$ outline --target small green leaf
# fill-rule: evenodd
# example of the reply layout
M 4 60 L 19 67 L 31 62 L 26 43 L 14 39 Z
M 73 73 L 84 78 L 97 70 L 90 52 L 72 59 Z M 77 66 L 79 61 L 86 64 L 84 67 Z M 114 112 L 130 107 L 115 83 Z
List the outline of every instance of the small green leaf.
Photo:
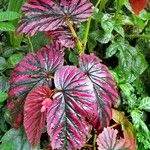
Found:
M 0 57 L 0 71 L 4 70 L 7 66 L 7 63 L 4 57 Z
M 132 120 L 134 125 L 136 129 L 140 131 L 142 129 L 147 135 L 149 132 L 149 130 L 146 124 L 143 122 L 142 117 L 142 113 L 139 111 L 135 110 L 134 109 L 131 113 Z
M 7 99 L 8 95 L 7 93 L 3 92 L 1 92 L 0 95 L 0 103 L 2 103 Z
M 5 77 L 1 76 L 0 77 L 0 92 L 4 92 L 8 90 L 9 88 L 9 79 Z
M 9 22 L 0 22 L 0 31 L 15 31 L 15 28 L 13 24 Z
M 127 83 L 125 84 L 120 84 L 119 86 L 120 88 L 124 93 L 126 97 L 130 97 L 132 93 L 133 91 L 134 93 L 134 89 L 131 84 Z
M 119 46 L 118 45 L 116 42 L 113 42 L 106 50 L 106 58 L 109 58 L 113 56 L 117 51 Z
M 20 54 L 13 54 L 13 55 L 9 57 L 8 61 L 10 65 L 10 66 L 14 67 L 16 65 L 21 61 L 24 56 L 22 53 L 18 53 Z
M 77 65 L 78 63 L 78 55 L 73 52 L 72 51 L 69 55 L 69 61 L 74 64 Z
M 140 109 L 146 110 L 146 111 L 150 112 L 150 97 L 146 97 L 144 98 L 140 101 L 139 108 Z
M 7 11 L 3 12 L 0 12 L 0 21 L 7 21 L 14 20 L 20 17 L 19 13 L 11 11 Z

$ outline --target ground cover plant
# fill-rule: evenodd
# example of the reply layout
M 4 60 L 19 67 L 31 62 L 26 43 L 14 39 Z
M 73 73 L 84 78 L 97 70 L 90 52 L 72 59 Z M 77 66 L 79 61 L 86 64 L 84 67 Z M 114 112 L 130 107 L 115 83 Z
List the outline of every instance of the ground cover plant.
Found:
M 88 0 L 19 0 L 1 0 L 0 25 L 1 40 L 0 55 L 0 132 L 1 140 L 0 149 L 5 150 L 19 150 L 32 149 L 36 150 L 63 149 L 71 150 L 75 149 L 104 150 L 143 150 L 150 149 L 150 123 L 148 119 L 150 108 L 150 96 L 149 85 L 150 70 L 149 66 L 150 42 L 150 21 L 149 4 L 147 0 Z

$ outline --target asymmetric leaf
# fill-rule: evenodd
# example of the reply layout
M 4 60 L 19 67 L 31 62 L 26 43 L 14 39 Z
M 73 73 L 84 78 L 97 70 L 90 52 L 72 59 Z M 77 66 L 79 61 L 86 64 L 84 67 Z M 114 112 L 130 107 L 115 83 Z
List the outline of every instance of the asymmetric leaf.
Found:
M 115 128 L 115 130 L 112 128 L 113 129 L 109 128 L 104 128 L 104 131 L 100 134 L 99 135 L 97 139 L 98 149 L 99 150 L 129 150 L 129 147 L 131 147 L 127 144 L 125 139 L 121 139 L 117 140 L 117 134 L 118 132 Z
M 148 2 L 148 0 L 129 0 L 129 2 L 132 8 L 133 12 L 137 15 L 139 15 L 140 11 L 142 11 L 146 6 Z
M 85 118 L 88 117 L 92 117 L 93 113 L 93 109 L 92 107 L 94 99 L 93 89 L 91 87 L 91 83 L 88 78 L 85 77 L 83 73 L 81 73 L 79 69 L 73 66 L 66 66 L 56 71 L 54 78 L 55 86 L 57 90 L 55 91 L 58 91 L 54 94 L 53 99 L 51 106 L 48 111 L 47 126 L 48 134 L 50 135 L 52 148 L 55 149 L 63 149 L 72 150 L 76 148 L 80 148 L 83 147 L 86 142 L 86 138 L 89 134 L 89 125 L 86 123 Z
M 49 88 L 42 86 L 34 89 L 29 93 L 27 98 L 26 99 L 24 107 L 24 125 L 25 129 L 28 139 L 28 140 L 33 147 L 35 147 L 38 143 L 40 139 L 45 123 L 46 119 L 46 110 L 45 112 L 41 112 L 41 108 L 43 107 L 43 103 L 47 100 L 51 103 L 51 95 L 52 93 L 50 89 L 49 91 Z
M 111 106 L 112 108 L 112 102 L 115 106 L 117 100 L 118 94 L 116 90 L 116 87 L 111 74 L 109 73 L 108 68 L 104 65 L 100 63 L 101 61 L 99 58 L 93 55 L 87 55 L 85 54 L 81 56 L 80 61 L 80 67 L 83 73 L 84 72 L 86 77 L 87 75 L 93 85 L 94 90 L 96 99 L 95 100 L 95 116 L 94 120 L 91 121 L 95 128 L 99 131 L 104 127 L 108 126 L 110 121 L 112 117 Z
M 29 35 L 33 35 L 39 31 L 44 31 L 55 30 L 59 28 L 60 26 L 65 25 L 66 25 L 66 19 L 68 19 L 74 23 L 85 21 L 92 15 L 92 3 L 89 2 L 89 0 L 56 0 L 51 0 L 47 1 L 39 0 L 35 0 L 27 3 L 26 2 L 22 9 L 22 10 L 25 14 L 22 18 L 19 24 L 19 26 L 17 30 L 18 33 L 24 33 L 28 36 Z
M 73 48 L 75 46 L 75 42 L 69 29 L 70 28 L 68 28 L 64 26 L 62 27 L 61 27 L 55 30 L 51 30 L 47 32 L 46 31 L 46 35 L 50 38 L 55 38 L 53 39 L 58 40 L 58 42 L 62 44 L 62 46 L 69 47 L 69 48 Z
M 63 51 L 63 48 L 58 43 L 54 41 L 52 44 L 40 49 L 37 53 L 31 53 L 24 57 L 22 61 L 14 68 L 14 70 L 11 75 L 10 82 L 11 80 L 10 86 L 11 88 L 9 93 L 10 99 L 10 105 L 13 101 L 15 108 L 9 107 L 13 109 L 9 109 L 13 120 L 15 120 L 12 122 L 15 122 L 17 117 L 16 115 L 21 112 L 17 112 L 20 107 L 20 111 L 21 111 L 25 99 L 28 94 L 28 92 L 35 88 L 36 87 L 43 85 L 48 86 L 46 87 L 51 87 L 51 77 L 55 71 L 63 66 L 64 60 L 61 51 Z

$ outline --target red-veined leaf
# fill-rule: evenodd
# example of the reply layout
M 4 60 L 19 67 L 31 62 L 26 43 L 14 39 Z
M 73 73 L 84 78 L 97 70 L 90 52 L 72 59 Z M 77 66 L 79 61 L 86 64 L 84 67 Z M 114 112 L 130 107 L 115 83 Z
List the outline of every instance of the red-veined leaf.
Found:
M 53 149 L 65 149 L 70 150 L 83 147 L 86 142 L 86 138 L 89 134 L 89 125 L 86 123 L 85 118 L 93 115 L 93 109 L 92 107 L 95 96 L 94 98 L 93 94 L 93 90 L 91 87 L 91 83 L 88 78 L 85 77 L 83 73 L 81 73 L 79 69 L 73 66 L 66 66 L 56 71 L 54 78 L 55 88 L 56 86 L 57 92 L 53 97 L 53 101 L 51 106 L 48 111 L 47 126 L 48 133 L 50 136 Z
M 136 134 L 135 129 L 131 122 L 129 122 L 129 120 L 125 117 L 123 113 L 118 111 L 114 109 L 112 109 L 112 118 L 116 123 L 120 124 L 123 132 L 124 139 L 126 139 L 126 141 L 128 144 L 129 146 L 130 144 L 130 150 L 135 150 L 137 149 L 136 144 Z
M 10 113 L 12 117 L 13 123 L 16 123 L 16 120 L 18 116 L 18 114 L 22 113 L 22 107 L 24 103 L 24 101 L 29 91 L 38 86 L 44 85 L 50 87 L 51 87 L 51 77 L 55 71 L 63 66 L 64 60 L 61 51 L 63 51 L 63 49 L 60 44 L 54 41 L 51 45 L 45 47 L 40 49 L 37 53 L 31 53 L 24 57 L 22 61 L 14 68 L 14 70 L 11 75 L 10 82 L 10 90 L 9 94 L 10 98 L 10 102 L 8 103 L 13 103 L 15 107 L 16 108 L 9 109 Z
M 71 33 L 69 29 L 70 28 L 68 28 L 64 26 L 62 27 L 61 27 L 55 30 L 51 30 L 47 32 L 46 31 L 46 35 L 50 38 L 53 38 L 62 44 L 62 46 L 69 47 L 69 48 L 73 48 L 75 45 L 75 43 Z
M 92 15 L 92 3 L 89 2 L 89 0 L 51 0 L 47 1 L 39 0 L 35 0 L 24 4 L 22 10 L 25 14 L 22 18 L 19 24 L 19 26 L 17 30 L 18 33 L 24 33 L 28 36 L 29 35 L 33 35 L 39 31 L 45 31 L 54 30 L 63 25 L 66 25 L 65 21 L 68 19 L 75 23 L 80 22 L 87 20 L 88 17 Z
M 129 0 L 129 2 L 132 8 L 133 12 L 137 15 L 139 15 L 140 11 L 141 11 L 146 7 L 148 0 Z
M 113 129 L 109 128 L 104 128 L 104 131 L 100 134 L 99 135 L 97 139 L 98 150 L 129 150 L 130 145 L 128 145 L 125 139 L 121 139 L 117 140 L 117 135 L 118 131 L 117 130 L 112 128 Z
M 117 99 L 118 95 L 117 92 L 116 87 L 111 74 L 109 72 L 108 68 L 104 65 L 100 63 L 101 61 L 99 58 L 93 55 L 87 55 L 85 54 L 81 56 L 80 61 L 80 67 L 81 69 L 90 80 L 93 85 L 94 90 L 96 98 L 95 101 L 95 116 L 94 120 L 91 121 L 94 127 L 99 131 L 104 127 L 108 126 L 110 121 L 112 117 L 112 110 L 111 112 L 112 102 L 115 106 Z
M 31 91 L 30 92 L 27 97 L 25 102 L 24 109 L 24 125 L 27 136 L 29 143 L 33 146 L 31 147 L 35 147 L 38 143 L 40 139 L 45 123 L 46 119 L 46 111 L 42 111 L 42 108 L 44 108 L 48 107 L 51 103 L 51 97 L 53 92 L 48 88 L 43 86 L 35 88 Z

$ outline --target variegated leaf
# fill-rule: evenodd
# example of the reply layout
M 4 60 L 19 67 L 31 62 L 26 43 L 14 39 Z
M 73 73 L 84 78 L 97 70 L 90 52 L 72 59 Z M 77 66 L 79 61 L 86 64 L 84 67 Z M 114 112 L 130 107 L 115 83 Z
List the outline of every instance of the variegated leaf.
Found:
M 61 27 L 55 30 L 51 30 L 47 32 L 46 31 L 46 35 L 50 38 L 55 38 L 53 39 L 58 40 L 58 42 L 62 44 L 62 46 L 69 47 L 69 48 L 73 48 L 75 46 L 75 42 L 69 29 L 70 28 L 68 28 L 64 26 Z
M 50 45 L 40 49 L 37 53 L 31 53 L 24 57 L 22 61 L 14 68 L 14 70 L 11 75 L 10 82 L 11 80 L 10 86 L 10 90 L 9 94 L 10 98 L 10 102 L 9 102 L 12 106 L 12 102 L 14 104 L 15 108 L 9 109 L 10 112 L 12 117 L 13 122 L 16 123 L 17 115 L 21 113 L 22 107 L 20 107 L 24 105 L 24 101 L 29 91 L 30 91 L 36 87 L 43 85 L 50 87 L 51 87 L 51 77 L 57 69 L 62 67 L 64 62 L 63 55 L 62 57 L 61 51 L 63 51 L 63 48 L 56 42 L 54 42 Z
M 98 150 L 129 150 L 130 145 L 127 144 L 129 143 L 125 141 L 127 140 L 120 138 L 118 141 L 117 136 L 118 131 L 117 130 L 112 128 L 113 129 L 109 128 L 104 128 L 104 131 L 100 134 L 99 135 L 97 139 Z
M 118 96 L 117 92 L 116 87 L 111 74 L 110 74 L 108 69 L 104 64 L 100 63 L 101 61 L 99 58 L 93 55 L 87 55 L 85 54 L 81 56 L 80 61 L 80 67 L 83 73 L 84 72 L 86 77 L 87 75 L 93 85 L 94 90 L 96 98 L 95 101 L 95 116 L 94 120 L 91 120 L 92 123 L 95 128 L 99 131 L 104 127 L 107 127 L 112 117 L 112 110 L 111 112 L 112 103 L 115 105 Z
M 17 30 L 18 33 L 24 33 L 28 36 L 29 35 L 33 35 L 39 31 L 44 31 L 55 30 L 61 26 L 64 25 L 66 25 L 66 19 L 68 19 L 74 23 L 81 22 L 87 20 L 88 17 L 92 15 L 92 3 L 89 2 L 89 0 L 51 0 L 47 1 L 41 0 L 35 0 L 31 1 L 27 2 L 29 3 L 25 3 L 22 9 L 25 15 L 22 18 L 19 24 L 19 26 Z
M 85 77 L 83 73 L 81 73 L 79 69 L 73 66 L 66 66 L 56 71 L 54 78 L 55 86 L 57 90 L 56 94 L 54 95 L 52 104 L 48 111 L 47 126 L 48 134 L 50 135 L 52 148 L 55 149 L 63 149 L 72 150 L 76 148 L 80 148 L 83 147 L 86 142 L 86 138 L 89 134 L 89 125 L 86 123 L 85 118 L 93 115 L 93 109 L 92 107 L 94 99 L 93 89 L 91 87 L 91 83 L 88 78 Z
M 24 125 L 28 140 L 32 146 L 33 147 L 35 147 L 38 143 L 40 139 L 43 129 L 45 125 L 46 117 L 46 110 L 44 111 L 43 112 L 42 108 L 50 107 L 48 106 L 52 103 L 51 102 L 52 91 L 48 88 L 44 86 L 43 86 L 35 88 L 36 89 L 31 90 L 27 97 L 25 102 L 24 109 Z

